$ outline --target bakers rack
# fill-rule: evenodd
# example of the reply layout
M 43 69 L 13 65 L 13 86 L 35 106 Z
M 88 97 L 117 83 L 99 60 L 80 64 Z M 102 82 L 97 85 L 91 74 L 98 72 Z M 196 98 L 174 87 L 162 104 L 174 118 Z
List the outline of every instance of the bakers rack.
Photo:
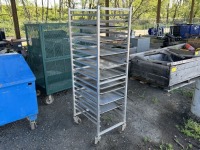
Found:
M 73 88 L 74 120 L 77 124 L 81 122 L 79 115 L 83 114 L 86 117 L 97 126 L 97 133 L 95 139 L 95 145 L 100 141 L 102 135 L 116 128 L 121 126 L 123 131 L 126 126 L 126 115 L 127 93 L 128 71 L 129 55 L 129 51 L 131 20 L 132 8 L 110 8 L 98 6 L 96 9 L 69 9 L 69 30 L 71 54 L 72 74 Z

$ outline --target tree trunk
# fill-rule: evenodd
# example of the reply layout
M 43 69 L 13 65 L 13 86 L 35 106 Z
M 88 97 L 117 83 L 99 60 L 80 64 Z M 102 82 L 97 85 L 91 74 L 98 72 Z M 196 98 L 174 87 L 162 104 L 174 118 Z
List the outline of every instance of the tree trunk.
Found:
M 71 0 L 68 0 L 68 7 L 71 8 Z
M 2 1 L 0 0 L 0 11 L 2 14 Z
M 64 3 L 63 0 L 62 0 L 61 11 L 61 18 L 63 18 L 63 7 Z
M 199 6 L 194 13 L 193 17 L 195 18 L 199 11 Z
M 57 15 L 57 10 L 56 1 L 54 0 L 54 7 L 55 11 L 54 9 L 55 17 L 56 19 Z
M 29 23 L 31 19 L 30 14 L 28 10 L 24 1 L 25 0 L 21 0 L 24 10 L 24 12 L 29 21 Z
M 168 25 L 169 19 L 169 2 L 167 6 L 167 11 L 166 22 Z
M 134 11 L 132 15 L 133 18 L 134 16 L 134 15 L 139 9 L 143 4 L 143 2 L 146 0 L 141 0 L 140 4 L 139 5 L 135 10 L 134 8 Z
M 38 9 L 37 0 L 35 0 L 35 6 L 36 10 L 35 8 L 36 18 L 37 23 L 38 21 Z
M 192 0 L 192 2 L 190 12 L 190 16 L 189 23 L 191 24 L 193 22 L 194 12 L 194 8 L 195 0 Z
M 44 0 L 42 0 L 42 23 L 44 20 Z
M 8 11 L 10 16 L 12 16 L 12 12 L 11 5 L 9 0 L 5 0 Z
M 15 31 L 16 39 L 21 39 L 19 25 L 17 11 L 16 4 L 15 0 L 12 0 L 11 3 L 12 13 L 14 25 Z
M 62 0 L 59 0 L 59 23 L 61 20 L 61 12 Z
M 134 0 L 130 0 L 129 3 L 129 7 L 131 7 L 133 3 Z
M 47 0 L 47 4 L 46 17 L 46 23 L 48 21 L 48 17 L 49 5 L 49 0 Z
M 157 16 L 156 20 L 157 26 L 160 22 L 160 18 L 161 4 L 161 0 L 158 0 L 157 7 Z
M 176 4 L 173 17 L 173 23 L 175 20 L 176 16 L 179 5 L 181 0 L 177 0 L 176 3 Z
M 83 5 L 83 9 L 87 8 L 86 7 L 86 3 L 87 5 L 88 0 L 85 0 L 85 3 Z

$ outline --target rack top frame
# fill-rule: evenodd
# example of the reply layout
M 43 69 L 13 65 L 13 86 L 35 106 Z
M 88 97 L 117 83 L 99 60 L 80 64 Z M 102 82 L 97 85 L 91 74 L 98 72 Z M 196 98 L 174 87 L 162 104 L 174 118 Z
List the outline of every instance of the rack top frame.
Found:
M 100 10 L 104 10 L 117 11 L 130 11 L 131 7 L 129 8 L 116 8 L 104 7 L 98 6 L 97 9 L 73 9 L 69 8 L 70 11 L 94 11 L 94 12 L 98 10 L 98 7 Z

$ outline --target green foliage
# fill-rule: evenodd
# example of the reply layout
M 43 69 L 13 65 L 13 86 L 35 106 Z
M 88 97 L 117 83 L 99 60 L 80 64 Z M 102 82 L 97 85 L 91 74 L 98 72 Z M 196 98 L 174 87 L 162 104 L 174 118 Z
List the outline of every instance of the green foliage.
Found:
M 150 142 L 152 140 L 148 137 L 144 137 L 143 142 L 144 140 L 144 143 Z
M 185 149 L 192 149 L 193 147 L 193 145 L 192 144 L 188 144 L 187 148 Z
M 174 150 L 173 145 L 169 143 L 162 143 L 160 146 L 160 150 Z
M 184 96 L 191 99 L 193 97 L 194 89 L 190 90 L 192 89 L 188 90 L 190 89 L 177 89 L 175 90 L 171 93 L 175 92 L 179 93 Z
M 140 94 L 138 94 L 139 98 L 141 98 L 143 101 L 145 98 L 145 91 Z
M 191 137 L 200 141 L 200 123 L 198 123 L 194 121 L 191 119 L 190 119 L 186 121 L 183 127 L 178 127 L 179 130 L 186 135 L 186 136 Z
M 153 103 L 156 104 L 159 102 L 158 98 L 157 97 L 153 97 L 152 100 Z

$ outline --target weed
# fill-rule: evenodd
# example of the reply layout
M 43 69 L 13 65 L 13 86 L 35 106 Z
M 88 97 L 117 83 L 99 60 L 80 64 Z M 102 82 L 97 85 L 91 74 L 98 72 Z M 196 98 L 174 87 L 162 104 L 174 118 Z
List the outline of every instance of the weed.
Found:
M 191 137 L 200 141 L 200 123 L 198 123 L 196 122 L 191 119 L 190 119 L 186 121 L 184 125 L 184 127 L 178 127 L 179 130 L 186 135 L 186 136 Z
M 177 125 L 174 126 L 179 130 L 180 130 L 180 127 Z
M 138 94 L 139 98 L 143 99 L 144 101 L 145 97 L 145 90 L 142 94 Z
M 157 97 L 153 97 L 152 100 L 153 103 L 156 104 L 159 102 L 158 98 Z
M 112 122 L 112 117 L 108 116 L 103 116 L 102 119 L 106 122 Z
M 194 145 L 190 144 L 187 146 L 191 149 L 194 147 L 192 146 Z
M 143 142 L 144 140 L 144 143 L 150 142 L 151 141 L 149 137 L 144 137 Z
M 194 147 L 193 146 L 192 144 L 188 144 L 188 147 L 187 145 L 186 150 L 190 150 Z
M 174 93 L 176 92 L 179 93 L 184 96 L 191 99 L 193 97 L 194 89 L 190 90 L 186 89 L 176 89 L 171 92 Z
M 173 145 L 169 143 L 165 143 L 161 142 L 163 143 L 160 145 L 160 150 L 174 150 Z

